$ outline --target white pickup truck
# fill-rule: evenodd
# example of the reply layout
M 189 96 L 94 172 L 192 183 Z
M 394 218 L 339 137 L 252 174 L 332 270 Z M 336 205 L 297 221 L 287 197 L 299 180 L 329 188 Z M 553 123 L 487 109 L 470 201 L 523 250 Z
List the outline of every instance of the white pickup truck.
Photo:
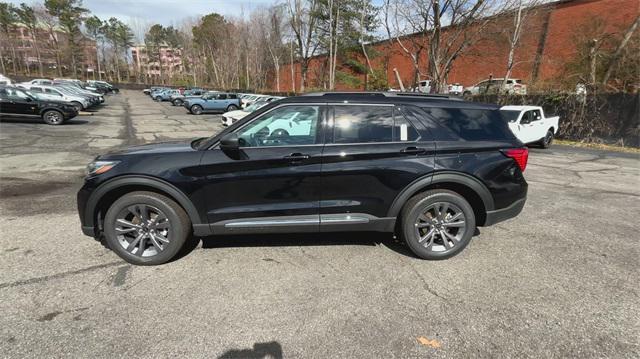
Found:
M 557 133 L 559 124 L 559 116 L 549 117 L 545 117 L 543 109 L 538 106 L 522 106 L 510 105 L 501 107 L 501 110 L 508 121 L 508 124 L 511 130 L 518 139 L 525 144 L 538 144 L 544 148 L 548 148 L 551 144 L 556 133 Z

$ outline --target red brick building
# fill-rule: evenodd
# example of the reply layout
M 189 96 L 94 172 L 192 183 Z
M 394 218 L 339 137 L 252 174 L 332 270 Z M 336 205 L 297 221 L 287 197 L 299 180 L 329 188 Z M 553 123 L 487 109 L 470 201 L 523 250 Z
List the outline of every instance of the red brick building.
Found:
M 613 34 L 623 33 L 640 13 L 640 0 L 560 0 L 530 10 L 523 29 L 523 34 L 515 55 L 516 64 L 510 77 L 522 79 L 527 84 L 542 87 L 559 83 L 566 79 L 565 69 L 568 63 L 574 60 L 578 52 L 579 40 L 586 32 L 598 27 L 597 31 Z M 467 87 L 491 76 L 504 77 L 510 44 L 501 29 L 506 26 L 513 26 L 513 15 L 506 14 L 497 16 L 483 31 L 483 37 L 456 60 L 448 78 L 448 83 L 461 83 Z M 398 84 L 393 69 L 396 67 L 406 88 L 414 85 L 415 71 L 411 59 L 394 40 L 384 40 L 373 44 L 376 51 L 382 54 L 372 60 L 373 67 L 383 69 L 387 75 L 389 86 L 397 88 Z M 324 65 L 327 61 L 325 54 L 313 58 L 309 66 L 307 88 L 322 88 L 321 81 Z M 280 68 L 281 91 L 292 91 L 291 67 L 287 64 Z M 365 88 L 365 75 L 357 75 L 363 85 L 355 88 L 338 83 L 337 90 L 360 90 Z M 295 64 L 295 89 L 299 92 L 301 80 L 299 64 Z M 427 60 L 425 53 L 420 63 L 426 73 Z M 274 79 L 271 89 L 276 91 Z

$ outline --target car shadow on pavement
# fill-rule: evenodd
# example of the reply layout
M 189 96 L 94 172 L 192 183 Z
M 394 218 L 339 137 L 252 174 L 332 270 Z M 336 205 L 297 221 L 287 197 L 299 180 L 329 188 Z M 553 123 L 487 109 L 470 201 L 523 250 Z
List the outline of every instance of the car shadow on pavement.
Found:
M 312 246 L 331 246 L 350 245 L 371 246 L 382 245 L 402 255 L 414 258 L 417 258 L 402 241 L 390 233 L 370 232 L 333 232 L 329 233 L 307 233 L 285 234 L 261 234 L 239 235 L 221 235 L 205 237 L 190 237 L 176 257 L 171 261 L 174 261 L 186 256 L 198 247 L 202 241 L 202 249 L 230 248 L 253 247 L 279 247 Z
M 263 343 L 254 343 L 253 348 L 241 349 L 230 349 L 218 357 L 218 359 L 283 359 L 283 353 L 281 344 L 275 341 L 271 342 Z
M 0 122 L 5 123 L 26 123 L 37 124 L 45 126 L 51 126 L 46 124 L 45 124 L 41 118 L 32 118 L 12 117 L 4 115 L 0 117 Z M 71 119 L 64 122 L 61 126 L 72 125 L 77 125 L 86 124 L 90 121 L 84 120 Z

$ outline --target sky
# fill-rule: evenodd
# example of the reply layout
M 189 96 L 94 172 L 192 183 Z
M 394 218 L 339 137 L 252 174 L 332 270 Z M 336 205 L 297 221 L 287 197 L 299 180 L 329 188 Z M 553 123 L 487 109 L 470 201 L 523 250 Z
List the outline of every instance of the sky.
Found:
M 83 6 L 102 19 L 107 19 L 111 17 L 116 17 L 126 23 L 131 19 L 137 19 L 141 21 L 166 25 L 178 25 L 182 19 L 189 17 L 197 17 L 214 12 L 230 16 L 240 16 L 243 11 L 247 14 L 256 7 L 268 6 L 276 2 L 276 0 L 83 0 Z M 45 0 L 8 0 L 17 5 L 22 2 L 29 4 L 36 3 L 43 3 Z

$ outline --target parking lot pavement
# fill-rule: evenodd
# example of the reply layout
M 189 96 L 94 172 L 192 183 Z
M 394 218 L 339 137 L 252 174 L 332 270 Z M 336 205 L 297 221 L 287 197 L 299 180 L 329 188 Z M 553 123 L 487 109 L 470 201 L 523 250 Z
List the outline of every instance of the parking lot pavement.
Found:
M 155 103 L 137 91 L 122 91 L 121 95 L 109 96 L 105 106 L 88 117 L 79 117 L 66 127 L 4 120 L 0 124 L 0 357 L 171 357 L 175 356 L 241 358 L 268 354 L 275 358 L 380 357 L 640 357 L 640 303 L 638 290 L 640 163 L 638 156 L 555 146 L 548 150 L 532 150 L 525 176 L 530 184 L 527 205 L 519 217 L 480 231 L 463 253 L 447 261 L 425 261 L 414 258 L 404 246 L 389 235 L 362 233 L 343 234 L 213 237 L 195 241 L 182 258 L 158 267 L 132 267 L 95 241 L 81 234 L 74 196 L 82 181 L 82 168 L 98 153 L 130 144 L 207 135 L 221 129 L 218 115 L 193 116 L 167 103 Z

